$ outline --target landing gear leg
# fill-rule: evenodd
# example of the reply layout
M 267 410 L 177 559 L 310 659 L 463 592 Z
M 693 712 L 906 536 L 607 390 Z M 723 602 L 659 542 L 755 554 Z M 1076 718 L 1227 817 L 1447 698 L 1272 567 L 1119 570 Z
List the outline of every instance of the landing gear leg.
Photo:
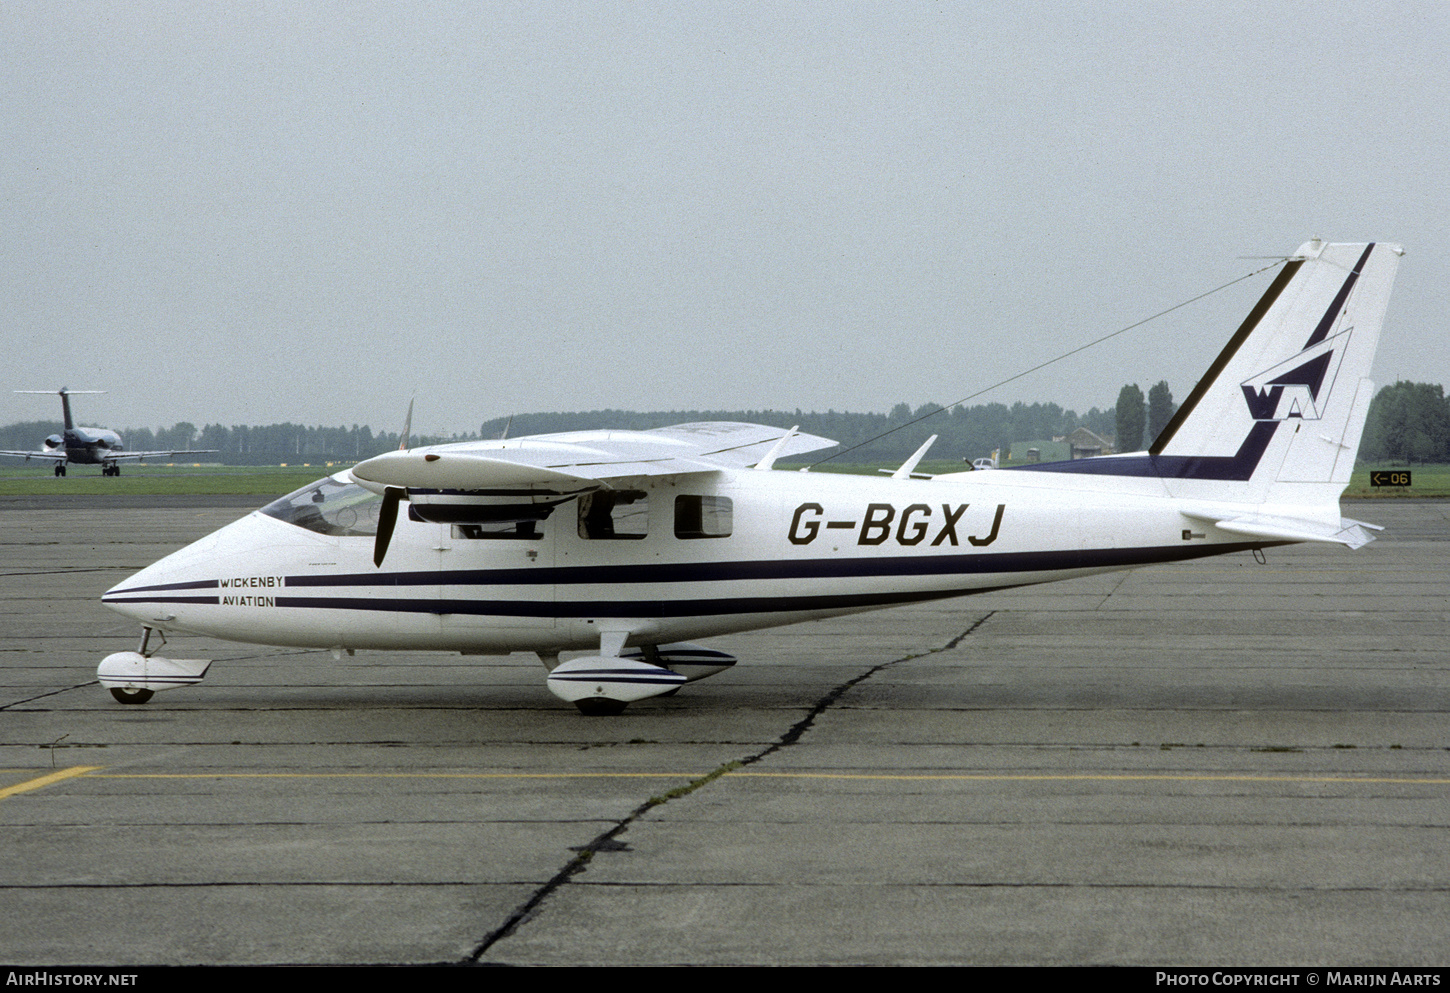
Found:
M 155 631 L 150 627 L 143 627 L 141 639 L 137 649 L 137 653 L 148 658 L 156 651 L 165 647 L 166 641 L 164 632 Z M 154 632 L 160 640 L 161 644 L 154 650 L 148 651 L 148 646 Z
M 146 704 L 154 695 L 154 691 L 146 688 L 128 688 L 112 685 L 110 692 L 114 699 L 122 704 L 135 705 Z M 136 652 L 144 658 L 150 658 L 153 652 L 164 647 L 166 640 L 163 632 L 155 632 L 149 627 L 143 627 L 141 639 Z M 157 649 L 148 650 L 154 632 L 161 642 Z M 103 473 L 109 474 L 110 466 L 103 466 Z
M 66 474 L 66 468 L 64 463 L 57 463 L 54 468 L 54 475 L 57 477 L 64 477 Z

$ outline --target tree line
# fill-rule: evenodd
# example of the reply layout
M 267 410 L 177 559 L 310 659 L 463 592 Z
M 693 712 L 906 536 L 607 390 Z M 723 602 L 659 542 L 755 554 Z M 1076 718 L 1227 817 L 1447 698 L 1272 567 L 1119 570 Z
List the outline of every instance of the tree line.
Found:
M 1167 381 L 1161 381 L 1150 388 L 1146 400 L 1142 391 L 1136 383 L 1125 385 L 1120 392 L 1114 410 L 1115 433 L 1114 447 L 1117 452 L 1132 452 L 1145 450 L 1156 439 L 1178 408 L 1174 401 Z
M 1380 390 L 1372 401 L 1368 413 L 1359 455 L 1361 461 L 1370 462 L 1412 463 L 1417 462 L 1450 463 L 1450 405 L 1440 384 L 1399 381 Z
M 933 433 L 940 436 L 927 457 L 975 460 L 1019 441 L 1054 438 L 1085 425 L 1101 435 L 1112 431 L 1113 411 L 1093 409 L 1081 416 L 1054 403 L 987 404 L 941 411 L 932 403 L 913 408 L 902 402 L 887 414 L 838 411 L 704 410 L 648 412 L 607 410 L 523 414 L 484 422 L 476 434 L 445 436 L 413 436 L 412 446 L 469 440 L 513 436 L 609 428 L 639 430 L 703 420 L 745 421 L 787 428 L 799 424 L 801 431 L 837 440 L 840 445 L 811 456 L 818 459 L 852 447 L 850 462 L 903 460 Z M 374 433 L 368 426 L 330 427 L 286 423 L 252 426 L 180 422 L 169 428 L 129 428 L 120 431 L 128 450 L 216 449 L 216 461 L 238 465 L 289 462 L 356 461 L 399 447 L 401 437 L 395 432 Z M 60 422 L 32 421 L 0 426 L 0 448 L 34 451 L 45 437 L 61 432 Z
M 608 428 L 640 430 L 693 421 L 716 420 L 747 421 L 786 428 L 798 424 L 802 431 L 838 440 L 839 446 L 811 455 L 812 461 L 851 448 L 845 461 L 856 463 L 901 461 L 932 434 L 940 435 L 927 457 L 973 460 L 1018 443 L 1062 437 L 1083 426 L 1112 442 L 1116 451 L 1138 451 L 1149 445 L 1176 410 L 1167 382 L 1161 381 L 1144 394 L 1136 383 L 1124 386 L 1114 407 L 1080 414 L 1053 403 L 958 405 L 941 412 L 933 403 L 914 408 L 902 402 L 886 414 L 838 411 L 700 410 L 657 412 L 606 410 L 525 414 L 483 422 L 477 434 L 413 437 L 412 445 L 512 436 Z M 129 450 L 216 449 L 216 461 L 237 465 L 360 460 L 399 447 L 398 432 L 374 432 L 367 426 L 331 427 L 284 423 L 249 426 L 180 422 L 168 428 L 133 428 L 120 431 Z M 1359 458 L 1371 462 L 1450 462 L 1450 403 L 1440 385 L 1401 381 L 1378 392 L 1370 407 Z M 59 421 L 29 421 L 0 426 L 0 449 L 36 450 L 47 436 L 61 433 Z
M 1371 402 L 1358 455 L 1359 461 L 1369 463 L 1450 463 L 1450 404 L 1440 384 L 1399 381 L 1380 390 Z M 1137 451 L 1148 448 L 1177 410 L 1166 382 L 1161 381 L 1150 390 L 1146 400 L 1136 384 L 1125 385 L 1120 392 L 1115 410 L 1116 451 Z
M 1014 442 L 1053 439 L 1084 426 L 1100 434 L 1112 431 L 1113 411 L 1094 408 L 1082 415 L 1053 403 L 1015 403 L 1009 406 L 1001 403 L 945 408 L 930 403 L 914 408 L 901 402 L 887 414 L 838 411 L 817 412 L 762 410 L 698 410 L 663 412 L 641 412 L 614 410 L 538 413 L 491 420 L 480 426 L 480 437 L 498 438 L 507 427 L 512 436 L 573 431 L 607 427 L 642 430 L 695 421 L 743 421 L 787 428 L 798 425 L 802 432 L 834 439 L 838 446 L 808 455 L 811 462 L 850 450 L 844 461 L 855 463 L 902 461 L 932 435 L 939 436 L 926 458 L 972 460 L 1001 449 L 1004 456 Z

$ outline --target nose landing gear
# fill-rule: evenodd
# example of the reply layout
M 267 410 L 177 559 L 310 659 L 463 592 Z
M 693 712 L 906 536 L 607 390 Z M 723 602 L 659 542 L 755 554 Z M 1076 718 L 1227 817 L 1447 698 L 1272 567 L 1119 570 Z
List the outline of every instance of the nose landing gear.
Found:
M 196 684 L 200 682 L 211 664 L 210 660 L 180 659 L 168 659 L 150 654 L 148 650 L 153 628 L 144 628 L 142 639 L 137 651 L 120 652 L 107 656 L 98 667 L 97 673 L 100 683 L 110 691 L 114 699 L 123 704 L 135 705 L 147 703 L 157 691 Z M 165 636 L 161 631 L 155 631 L 161 642 L 157 649 L 165 646 Z

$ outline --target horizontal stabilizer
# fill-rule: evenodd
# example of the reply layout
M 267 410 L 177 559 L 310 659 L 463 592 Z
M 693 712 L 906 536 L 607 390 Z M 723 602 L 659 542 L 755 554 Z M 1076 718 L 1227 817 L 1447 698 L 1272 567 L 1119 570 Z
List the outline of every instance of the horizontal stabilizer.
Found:
M 1337 525 L 1310 520 L 1251 514 L 1218 514 L 1183 510 L 1185 515 L 1211 524 L 1220 530 L 1276 541 L 1338 543 L 1355 550 L 1375 539 L 1368 531 L 1381 531 L 1382 527 L 1342 517 Z

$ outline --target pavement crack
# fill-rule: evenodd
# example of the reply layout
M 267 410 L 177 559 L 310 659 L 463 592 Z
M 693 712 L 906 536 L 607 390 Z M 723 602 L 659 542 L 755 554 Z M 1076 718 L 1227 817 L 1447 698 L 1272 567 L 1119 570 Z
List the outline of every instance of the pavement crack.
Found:
M 954 649 L 964 639 L 973 633 L 996 612 L 992 611 L 984 615 L 966 629 L 942 646 L 881 663 L 868 669 L 837 686 L 817 701 L 807 715 L 790 728 L 780 739 L 756 754 L 741 760 L 742 765 L 753 764 L 780 750 L 798 742 L 803 735 L 812 728 L 817 718 L 838 701 L 846 692 L 877 674 L 896 665 L 929 655 Z
M 779 739 L 751 755 L 724 763 L 708 773 L 670 791 L 650 797 L 624 818 L 586 844 L 573 849 L 575 856 L 510 915 L 498 928 L 486 935 L 464 962 L 468 964 L 480 964 L 480 960 L 494 945 L 513 934 L 533 917 L 550 896 L 586 869 L 595 854 L 605 852 L 627 852 L 633 850 L 618 838 L 650 810 L 691 794 L 732 771 L 757 762 L 777 751 L 796 743 L 813 725 L 817 717 L 834 704 L 847 691 L 878 673 L 896 665 L 929 655 L 953 649 L 995 614 L 992 610 L 942 646 L 875 665 L 837 686 L 819 699 L 806 716 L 788 729 Z
M 0 705 L 0 711 L 8 710 L 12 708 L 21 707 L 27 704 L 50 697 L 67 693 L 88 687 L 99 685 L 99 680 L 89 680 L 89 681 L 48 691 Z
M 1119 574 L 1111 589 L 1104 595 L 1093 610 L 1102 610 L 1112 598 L 1122 587 L 1127 580 L 1132 574 L 1130 569 Z
M 578 853 L 559 872 L 542 886 L 499 927 L 485 937 L 465 961 L 475 965 L 493 945 L 512 934 L 523 924 L 530 920 L 538 909 L 555 891 L 584 870 L 597 852 L 619 852 L 632 850 L 617 838 L 649 810 L 689 794 L 742 765 L 742 761 L 732 761 L 723 764 L 705 775 L 660 795 L 652 796 L 619 822 L 584 845 L 574 849 Z

